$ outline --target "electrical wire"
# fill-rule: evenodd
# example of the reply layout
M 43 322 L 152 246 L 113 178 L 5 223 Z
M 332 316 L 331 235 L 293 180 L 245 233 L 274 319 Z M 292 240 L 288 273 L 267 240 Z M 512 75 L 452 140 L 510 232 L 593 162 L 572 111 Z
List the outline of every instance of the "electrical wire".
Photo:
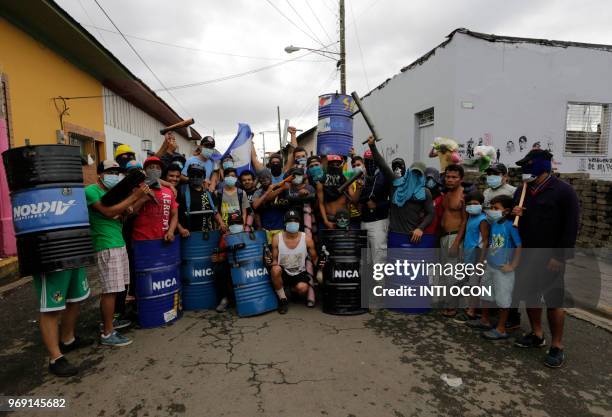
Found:
M 180 101 L 172 94 L 161 80 L 144 59 L 133 46 L 122 32 L 114 22 L 106 11 L 100 4 L 97 0 L 93 0 L 98 6 L 103 13 L 119 33 L 123 38 L 128 45 L 137 56 L 143 64 L 151 73 L 163 88 L 163 90 L 167 92 L 181 108 L 186 114 L 191 114 L 191 112 L 187 111 Z
M 310 4 L 311 3 L 307 1 L 305 2 L 308 7 L 326 36 L 330 43 L 332 40 L 327 31 L 321 22 L 319 18 L 315 12 L 314 11 Z
M 216 51 L 193 47 L 171 43 L 150 39 L 128 34 L 125 34 L 126 37 L 138 40 L 152 43 L 164 46 L 206 53 L 214 55 L 228 56 L 232 57 L 243 58 L 266 61 L 284 61 L 284 58 L 277 58 L 257 56 L 239 54 Z M 118 32 L 105 28 L 100 27 L 93 25 L 80 23 L 84 26 L 93 28 L 97 30 L 120 35 Z M 325 62 L 321 60 L 304 60 L 304 62 Z
M 366 82 L 367 89 L 369 92 L 370 88 L 369 81 L 365 65 L 365 62 L 362 48 L 359 36 L 353 8 L 352 2 L 349 1 L 351 13 L 351 15 L 353 22 L 353 27 L 355 34 L 360 54 L 361 61 L 362 67 Z
M 81 0 L 78 0 L 78 2 L 80 6 L 87 18 L 91 24 L 92 27 L 95 27 L 94 24 L 93 20 L 85 8 Z M 98 33 L 98 34 L 103 41 L 105 41 L 105 39 L 102 34 L 100 30 L 101 29 L 96 28 Z
M 290 1 L 291 0 L 286 0 L 286 2 L 289 6 L 294 12 L 306 27 L 312 34 L 317 40 L 319 44 L 323 45 L 323 43 L 320 39 L 308 24 L 302 16 L 293 6 Z
M 270 1 L 272 0 L 266 0 L 268 4 L 272 7 L 282 16 L 294 26 L 303 33 L 315 42 L 319 43 L 319 44 L 323 45 L 322 43 L 313 37 L 296 24 L 295 22 L 288 17 L 275 5 Z

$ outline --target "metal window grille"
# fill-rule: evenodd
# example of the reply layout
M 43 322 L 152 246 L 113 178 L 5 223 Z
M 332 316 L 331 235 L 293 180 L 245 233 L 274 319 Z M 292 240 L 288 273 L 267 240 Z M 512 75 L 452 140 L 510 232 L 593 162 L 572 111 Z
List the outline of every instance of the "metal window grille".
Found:
M 569 102 L 567 106 L 566 131 L 565 144 L 565 153 L 569 154 L 592 155 L 607 155 L 610 132 L 611 104 L 581 103 Z
M 431 125 L 434 123 L 434 108 L 430 108 L 432 109 L 428 109 L 416 114 L 418 126 L 423 127 Z
M 69 144 L 73 145 L 77 145 L 80 147 L 81 155 L 86 161 L 89 154 L 95 159 L 94 139 L 91 137 L 71 132 L 70 131 L 68 135 L 69 139 Z

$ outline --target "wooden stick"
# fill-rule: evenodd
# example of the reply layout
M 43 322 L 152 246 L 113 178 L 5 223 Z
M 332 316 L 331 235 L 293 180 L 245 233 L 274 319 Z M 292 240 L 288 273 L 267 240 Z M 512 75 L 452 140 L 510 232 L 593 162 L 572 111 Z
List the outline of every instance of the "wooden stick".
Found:
M 280 182 L 276 184 L 272 187 L 272 191 L 275 191 L 282 187 L 285 183 L 289 183 L 290 182 L 295 178 L 294 175 L 291 175 L 284 179 Z
M 519 202 L 519 207 L 523 208 L 524 201 L 526 193 L 528 183 L 524 181 Z M 513 224 L 514 227 L 518 227 L 520 218 L 520 216 L 515 216 L 515 218 Z
M 166 127 L 160 130 L 160 134 L 164 135 L 166 133 L 180 128 L 184 128 L 194 124 L 194 119 L 190 118 Z

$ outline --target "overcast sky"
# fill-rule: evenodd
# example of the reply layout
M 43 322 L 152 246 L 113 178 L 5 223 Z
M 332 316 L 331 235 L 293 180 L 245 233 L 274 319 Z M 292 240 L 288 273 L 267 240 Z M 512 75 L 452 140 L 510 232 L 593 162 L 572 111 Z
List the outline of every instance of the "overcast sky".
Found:
M 169 87 L 213 80 L 276 64 L 281 64 L 253 74 L 213 83 L 173 91 L 174 98 L 164 92 L 158 92 L 182 117 L 195 117 L 197 130 L 204 135 L 215 131 L 219 149 L 223 150 L 235 135 L 239 121 L 249 123 L 254 132 L 276 130 L 276 105 L 280 106 L 281 119 L 290 119 L 292 125 L 305 130 L 316 124 L 317 95 L 339 90 L 339 74 L 334 61 L 312 53 L 299 59 L 305 52 L 285 53 L 284 48 L 289 45 L 318 48 L 338 41 L 338 2 L 334 0 L 198 0 L 163 1 L 158 0 L 97 0 L 165 85 Z M 612 44 L 612 0 L 346 0 L 347 89 L 363 95 L 441 42 L 454 29 L 464 27 L 474 31 L 503 35 L 544 38 L 592 43 Z M 155 90 L 163 88 L 131 50 L 114 28 L 93 0 L 58 0 L 60 5 L 81 23 L 135 74 Z M 267 151 L 278 147 L 277 136 L 271 133 L 266 138 Z M 261 135 L 257 135 L 257 147 L 262 148 Z M 339 50 L 335 43 L 330 49 Z M 282 62 L 297 57 L 293 62 Z

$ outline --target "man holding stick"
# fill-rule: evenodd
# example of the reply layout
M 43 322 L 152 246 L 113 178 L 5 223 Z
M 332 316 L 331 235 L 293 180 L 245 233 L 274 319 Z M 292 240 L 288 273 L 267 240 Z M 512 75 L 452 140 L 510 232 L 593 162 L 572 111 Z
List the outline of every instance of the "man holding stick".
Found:
M 515 347 L 541 347 L 546 344 L 542 327 L 542 299 L 546 303 L 548 320 L 552 337 L 551 346 L 545 359 L 545 366 L 560 368 L 565 360 L 562 343 L 564 320 L 564 273 L 566 260 L 571 258 L 577 235 L 579 214 L 579 205 L 575 191 L 570 185 L 551 175 L 552 167 L 552 154 L 546 150 L 534 149 L 516 164 L 522 168 L 524 184 L 515 193 L 515 203 L 524 194 L 524 202 L 513 208 L 513 214 L 519 217 L 519 233 L 525 249 L 523 259 L 517 271 L 517 300 L 525 299 L 531 328 L 531 332 L 516 341 Z

